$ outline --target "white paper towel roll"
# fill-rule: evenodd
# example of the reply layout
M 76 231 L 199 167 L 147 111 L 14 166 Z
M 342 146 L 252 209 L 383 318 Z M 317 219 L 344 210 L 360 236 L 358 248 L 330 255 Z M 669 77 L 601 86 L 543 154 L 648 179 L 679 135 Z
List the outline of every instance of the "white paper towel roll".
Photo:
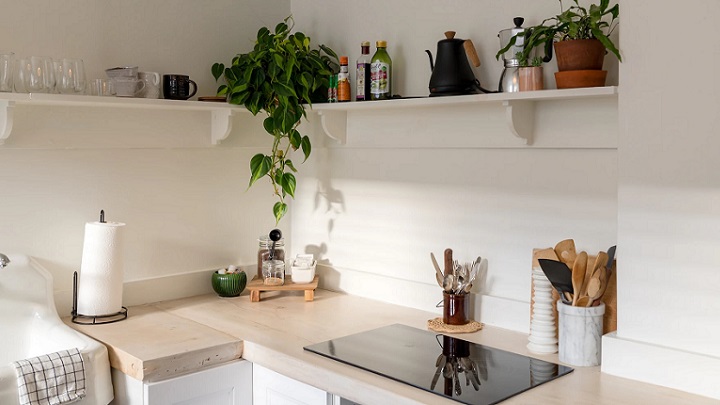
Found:
M 79 315 L 95 316 L 110 315 L 121 311 L 122 307 L 123 283 L 124 273 L 123 236 L 124 223 L 112 222 L 91 222 L 85 224 L 85 232 L 82 259 L 79 279 L 77 303 L 77 311 Z

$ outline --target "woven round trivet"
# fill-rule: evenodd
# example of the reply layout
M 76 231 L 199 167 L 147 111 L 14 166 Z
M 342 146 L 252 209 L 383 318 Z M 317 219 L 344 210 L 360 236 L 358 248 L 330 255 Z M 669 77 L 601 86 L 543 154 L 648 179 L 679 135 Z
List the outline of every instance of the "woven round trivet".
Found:
M 467 324 L 463 325 L 453 325 L 445 324 L 442 318 L 438 317 L 430 320 L 428 320 L 428 328 L 432 330 L 437 332 L 452 333 L 470 333 L 478 331 L 482 329 L 483 324 L 473 320 Z

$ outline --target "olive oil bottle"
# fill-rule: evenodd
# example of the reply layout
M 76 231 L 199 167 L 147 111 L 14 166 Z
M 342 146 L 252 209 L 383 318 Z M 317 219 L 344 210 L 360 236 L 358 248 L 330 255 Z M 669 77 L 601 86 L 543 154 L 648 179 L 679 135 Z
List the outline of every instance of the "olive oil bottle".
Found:
M 376 42 L 377 49 L 371 60 L 371 71 L 370 100 L 384 100 L 391 99 L 392 95 L 392 61 L 386 49 L 388 45 L 386 41 L 381 40 Z

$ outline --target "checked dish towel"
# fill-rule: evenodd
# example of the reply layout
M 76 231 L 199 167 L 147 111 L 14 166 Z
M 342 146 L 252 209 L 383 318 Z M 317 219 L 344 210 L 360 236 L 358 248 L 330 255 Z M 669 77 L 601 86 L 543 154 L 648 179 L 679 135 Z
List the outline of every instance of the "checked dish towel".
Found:
M 19 390 L 20 405 L 56 405 L 67 404 L 77 401 L 85 396 L 85 377 L 83 360 L 79 350 L 75 348 L 14 362 Z

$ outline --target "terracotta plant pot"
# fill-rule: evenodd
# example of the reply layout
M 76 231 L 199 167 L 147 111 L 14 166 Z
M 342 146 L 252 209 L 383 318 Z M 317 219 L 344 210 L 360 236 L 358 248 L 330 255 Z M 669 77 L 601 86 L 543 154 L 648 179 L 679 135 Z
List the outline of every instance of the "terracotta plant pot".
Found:
M 525 91 L 542 90 L 544 89 L 543 76 L 543 69 L 540 65 L 539 67 L 523 67 L 519 68 L 519 91 Z
M 559 72 L 560 71 L 583 70 L 601 70 L 606 50 L 603 44 L 598 39 L 585 39 L 581 40 L 568 40 L 553 43 Z
M 607 71 L 601 70 L 575 70 L 573 71 L 564 71 L 555 73 L 556 84 L 558 89 L 571 88 L 596 87 L 604 87 L 607 74 Z

